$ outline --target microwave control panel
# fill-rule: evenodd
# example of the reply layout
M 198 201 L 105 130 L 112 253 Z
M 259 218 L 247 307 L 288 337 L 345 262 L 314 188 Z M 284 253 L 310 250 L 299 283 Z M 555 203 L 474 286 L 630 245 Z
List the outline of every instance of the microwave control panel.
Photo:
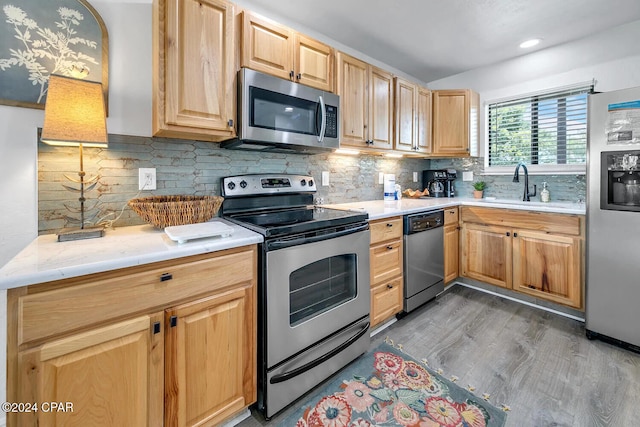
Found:
M 338 108 L 330 105 L 326 105 L 325 109 L 326 115 L 326 120 L 325 137 L 332 138 L 336 138 L 338 137 L 337 133 L 338 129 Z

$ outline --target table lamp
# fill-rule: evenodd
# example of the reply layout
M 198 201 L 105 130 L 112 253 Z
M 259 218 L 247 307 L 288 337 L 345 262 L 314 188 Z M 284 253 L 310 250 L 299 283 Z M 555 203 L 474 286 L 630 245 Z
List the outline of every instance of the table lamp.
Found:
M 97 182 L 98 176 L 86 180 L 83 168 L 83 146 L 107 148 L 108 144 L 106 125 L 105 110 L 102 85 L 98 83 L 56 75 L 50 75 L 45 110 L 44 123 L 41 135 L 41 141 L 51 145 L 79 147 L 80 161 L 79 179 L 67 178 L 80 184 L 79 190 L 71 189 L 79 192 L 80 211 L 80 228 L 64 228 L 58 232 L 58 241 L 66 241 L 102 237 L 105 229 L 101 226 L 85 226 L 85 185 Z

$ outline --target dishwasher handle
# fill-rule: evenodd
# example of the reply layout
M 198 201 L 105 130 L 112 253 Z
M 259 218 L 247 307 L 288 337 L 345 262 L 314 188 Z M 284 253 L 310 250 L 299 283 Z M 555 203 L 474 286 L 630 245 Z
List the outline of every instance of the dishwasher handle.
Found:
M 404 216 L 404 234 L 409 235 L 441 227 L 444 225 L 444 211 L 440 210 L 436 211 L 421 213 Z

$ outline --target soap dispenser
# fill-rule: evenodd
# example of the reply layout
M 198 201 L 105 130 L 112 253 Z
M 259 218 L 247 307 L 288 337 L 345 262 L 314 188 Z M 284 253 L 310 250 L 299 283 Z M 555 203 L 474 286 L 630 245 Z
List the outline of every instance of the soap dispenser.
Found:
M 545 202 L 545 203 L 550 201 L 550 192 L 548 188 L 547 182 L 543 182 L 542 185 L 542 189 L 540 193 L 540 198 L 541 202 Z

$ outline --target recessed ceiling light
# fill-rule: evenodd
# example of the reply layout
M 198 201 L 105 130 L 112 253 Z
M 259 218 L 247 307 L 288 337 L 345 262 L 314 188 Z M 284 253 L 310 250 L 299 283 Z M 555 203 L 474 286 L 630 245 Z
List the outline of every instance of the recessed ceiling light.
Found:
M 535 46 L 540 43 L 541 39 L 531 39 L 523 42 L 518 46 L 521 48 L 529 48 Z

